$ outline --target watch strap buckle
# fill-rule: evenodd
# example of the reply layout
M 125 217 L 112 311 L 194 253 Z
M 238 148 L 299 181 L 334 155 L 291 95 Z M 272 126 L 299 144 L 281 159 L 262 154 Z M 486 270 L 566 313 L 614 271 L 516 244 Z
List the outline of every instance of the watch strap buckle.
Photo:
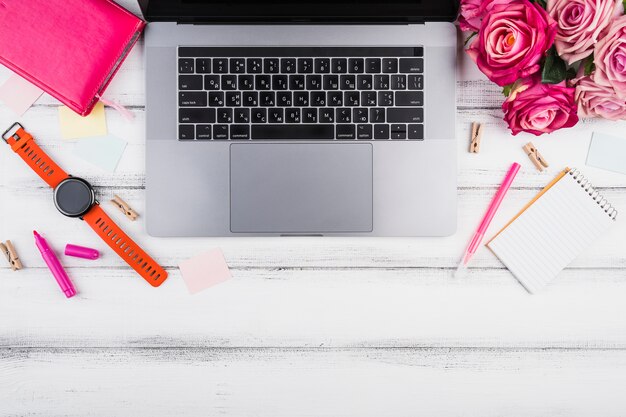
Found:
M 24 128 L 19 122 L 15 122 L 6 130 L 2 133 L 2 138 L 5 142 L 11 146 L 14 151 L 24 146 L 32 137 Z

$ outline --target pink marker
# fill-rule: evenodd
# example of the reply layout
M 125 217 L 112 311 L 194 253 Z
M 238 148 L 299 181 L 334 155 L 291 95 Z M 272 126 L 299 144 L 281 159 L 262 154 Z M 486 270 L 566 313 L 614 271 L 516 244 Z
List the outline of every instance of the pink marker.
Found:
M 462 275 L 471 259 L 480 245 L 488 228 L 500 205 L 511 185 L 521 166 L 517 163 L 513 163 L 498 191 L 494 197 L 483 219 L 469 244 L 465 253 L 459 265 L 455 274 L 458 277 Z
M 58 259 L 47 243 L 45 239 L 40 236 L 36 231 L 33 231 L 35 238 L 35 243 L 41 254 L 45 262 L 55 278 L 61 289 L 67 298 L 73 297 L 77 293 L 66 272 L 61 265 Z

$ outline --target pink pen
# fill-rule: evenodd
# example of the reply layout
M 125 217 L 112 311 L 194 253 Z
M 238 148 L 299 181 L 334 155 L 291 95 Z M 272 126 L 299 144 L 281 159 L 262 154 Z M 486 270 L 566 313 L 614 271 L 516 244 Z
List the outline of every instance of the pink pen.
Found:
M 68 299 L 76 295 L 76 291 L 66 272 L 61 265 L 58 259 L 47 243 L 45 239 L 40 236 L 36 231 L 33 231 L 35 238 L 35 243 L 41 254 L 45 262 L 55 278 L 61 289 Z
M 488 228 L 500 205 L 511 185 L 521 166 L 517 163 L 513 163 L 498 191 L 494 197 L 486 213 L 468 246 L 460 263 L 455 274 L 458 277 L 462 275 L 471 259 L 480 245 Z

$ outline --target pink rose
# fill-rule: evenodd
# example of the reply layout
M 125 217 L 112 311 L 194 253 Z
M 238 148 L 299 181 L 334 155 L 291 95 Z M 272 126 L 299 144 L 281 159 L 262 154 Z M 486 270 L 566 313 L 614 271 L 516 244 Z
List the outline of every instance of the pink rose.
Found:
M 461 0 L 458 21 L 460 27 L 462 31 L 467 31 L 478 32 L 483 18 L 487 12 L 491 10 L 494 5 L 501 4 L 509 4 L 512 0 Z
M 558 24 L 558 29 L 555 41 L 555 45 L 559 56 L 569 64 L 582 60 L 592 54 L 595 44 L 609 25 L 612 18 L 624 14 L 623 0 L 547 0 L 547 12 Z
M 578 108 L 579 114 L 583 117 L 598 117 L 611 120 L 626 120 L 626 99 L 622 99 L 618 98 L 613 88 L 597 84 L 590 76 L 580 78 L 575 87 L 575 99 L 578 104 Z
M 550 133 L 559 129 L 573 126 L 579 121 L 576 110 L 576 104 L 574 100 L 574 88 L 566 87 L 564 82 L 560 84 L 542 84 L 539 75 L 519 81 L 513 86 L 512 92 L 502 105 L 502 109 L 504 113 L 504 118 L 513 134 L 516 135 L 521 132 L 527 132 L 538 136 L 546 133 Z
M 594 81 L 602 86 L 613 87 L 617 95 L 622 98 L 626 97 L 626 15 L 613 20 L 605 37 L 600 40 L 595 46 L 594 53 L 594 61 L 596 68 L 594 76 Z
M 483 21 L 479 33 L 467 51 L 470 56 L 477 64 L 480 70 L 492 81 L 501 86 L 510 84 L 521 78 L 527 77 L 539 71 L 540 67 L 539 62 L 553 43 L 556 34 L 557 24 L 538 4 L 532 3 L 527 0 L 519 0 L 506 4 L 497 4 L 488 12 Z

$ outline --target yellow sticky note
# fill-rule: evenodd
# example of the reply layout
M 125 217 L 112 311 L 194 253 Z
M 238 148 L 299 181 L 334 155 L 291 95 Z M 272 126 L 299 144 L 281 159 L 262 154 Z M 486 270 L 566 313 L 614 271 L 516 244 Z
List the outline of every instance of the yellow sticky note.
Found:
M 59 117 L 61 134 L 64 139 L 73 139 L 86 137 L 103 136 L 107 135 L 107 130 L 104 107 L 103 103 L 98 102 L 90 114 L 84 118 L 65 106 L 59 107 Z

